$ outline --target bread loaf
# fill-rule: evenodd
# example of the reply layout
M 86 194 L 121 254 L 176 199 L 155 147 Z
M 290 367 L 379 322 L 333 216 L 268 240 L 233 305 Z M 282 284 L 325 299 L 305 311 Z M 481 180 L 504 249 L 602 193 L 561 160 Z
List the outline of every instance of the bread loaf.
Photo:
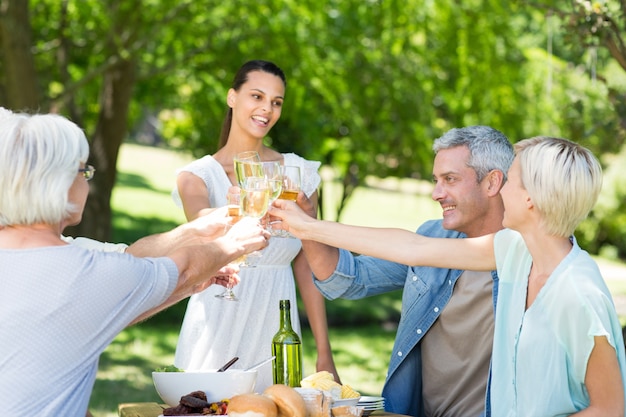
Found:
M 271 398 L 258 394 L 242 394 L 231 397 L 228 407 L 228 413 L 229 417 L 278 417 L 278 412 L 275 402 Z
M 278 413 L 278 417 L 307 417 L 307 410 L 304 399 L 302 397 L 294 388 L 284 385 L 277 384 L 269 387 L 264 391 L 263 395 L 273 400 L 277 407 Z

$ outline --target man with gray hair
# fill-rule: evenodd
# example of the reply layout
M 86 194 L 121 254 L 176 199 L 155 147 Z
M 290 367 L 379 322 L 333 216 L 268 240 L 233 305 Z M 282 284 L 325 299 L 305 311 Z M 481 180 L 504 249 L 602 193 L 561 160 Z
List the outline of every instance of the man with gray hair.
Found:
M 399 289 L 403 290 L 402 313 L 382 394 L 385 399 L 385 409 L 390 412 L 421 417 L 476 417 L 484 413 L 492 343 L 498 277 L 496 271 L 486 272 L 465 271 L 426 267 L 412 267 L 367 256 L 356 256 L 347 251 L 303 239 L 303 248 L 315 277 L 315 283 L 327 299 L 358 299 Z M 504 209 L 499 192 L 506 179 L 506 174 L 514 157 L 513 146 L 501 132 L 486 126 L 472 126 L 450 130 L 434 142 L 433 199 L 441 205 L 443 219 L 426 221 L 416 233 L 433 237 L 457 238 L 474 237 L 493 233 L 501 229 Z M 298 203 L 309 213 L 306 200 Z

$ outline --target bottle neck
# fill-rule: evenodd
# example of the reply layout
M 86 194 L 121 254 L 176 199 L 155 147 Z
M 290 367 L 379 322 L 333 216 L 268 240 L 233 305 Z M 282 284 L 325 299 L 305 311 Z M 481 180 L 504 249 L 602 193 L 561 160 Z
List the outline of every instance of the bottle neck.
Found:
M 288 305 L 286 306 L 282 306 L 281 304 L 281 306 L 280 313 L 281 311 L 280 320 L 280 328 L 284 330 L 291 330 L 292 328 L 290 314 L 290 309 Z

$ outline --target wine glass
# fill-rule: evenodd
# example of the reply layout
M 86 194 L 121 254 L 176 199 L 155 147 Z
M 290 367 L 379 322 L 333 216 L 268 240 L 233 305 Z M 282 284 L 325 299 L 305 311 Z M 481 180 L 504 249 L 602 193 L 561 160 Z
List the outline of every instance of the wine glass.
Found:
M 228 215 L 234 218 L 233 222 L 237 222 L 241 216 L 240 199 L 240 192 L 233 192 L 229 191 L 227 197 Z M 220 298 L 229 301 L 237 301 L 238 299 L 232 290 L 232 286 L 230 282 L 226 286 L 223 292 L 215 295 L 216 298 Z M 242 255 L 232 262 L 230 263 L 236 265 L 240 265 L 244 264 L 246 259 L 246 255 Z
M 238 159 L 245 162 L 261 162 L 260 156 L 259 155 L 257 151 L 243 151 L 245 152 L 240 152 L 236 154 L 234 159 Z
M 270 194 L 269 207 L 278 198 L 282 190 L 283 178 L 281 161 L 262 161 L 262 165 L 265 177 L 267 178 L 270 189 Z M 266 229 L 273 235 L 278 231 L 272 230 L 271 226 L 272 222 L 267 222 Z
M 282 167 L 280 161 L 263 161 L 261 163 L 264 176 L 268 181 L 268 184 L 270 188 L 270 199 L 269 204 L 271 205 L 273 201 L 277 199 L 280 194 L 282 190 L 283 176 L 282 171 Z
M 278 198 L 287 200 L 296 201 L 298 194 L 301 189 L 301 172 L 299 166 L 291 166 L 287 165 L 282 167 L 282 189 Z M 275 230 L 271 235 L 278 237 L 293 237 L 293 235 L 283 230 Z M 280 222 L 279 220 L 270 223 L 273 224 Z
M 233 160 L 236 179 L 240 188 L 243 188 L 244 181 L 248 177 L 261 177 L 264 175 L 259 154 L 255 151 L 247 151 L 236 154 Z
M 268 211 L 271 191 L 268 180 L 264 177 L 248 177 L 245 182 L 244 187 L 241 193 L 241 211 L 244 216 L 252 217 L 260 220 L 265 216 Z M 255 267 L 259 259 L 263 254 L 259 251 L 255 251 L 248 254 L 246 258 L 246 262 L 245 266 L 251 267 Z
M 287 200 L 296 201 L 298 193 L 301 189 L 301 174 L 299 166 L 286 166 L 288 165 L 282 167 L 283 179 L 283 184 L 281 193 L 278 198 Z
M 270 188 L 268 180 L 263 176 L 251 176 L 246 178 L 246 179 L 241 190 L 241 211 L 244 216 L 252 217 L 260 220 L 267 212 L 269 206 L 270 192 Z
M 244 180 L 239 199 L 239 213 L 243 216 L 253 217 L 260 220 L 267 212 L 269 206 L 270 190 L 268 180 L 264 177 L 248 177 Z M 258 251 L 254 251 L 247 255 L 243 255 L 234 261 L 240 266 L 245 267 L 254 267 L 255 265 L 250 262 L 251 258 L 259 258 L 262 253 Z M 238 301 L 238 299 L 228 284 L 224 292 L 214 296 L 229 301 Z

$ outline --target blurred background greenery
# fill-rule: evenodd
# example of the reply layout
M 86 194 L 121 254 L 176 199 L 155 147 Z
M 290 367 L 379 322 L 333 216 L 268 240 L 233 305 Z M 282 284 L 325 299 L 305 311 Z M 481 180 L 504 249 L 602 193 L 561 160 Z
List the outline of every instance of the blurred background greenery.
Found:
M 274 60 L 286 73 L 288 86 L 282 116 L 266 141 L 284 153 L 290 151 L 324 163 L 340 197 L 324 203 L 326 189 L 321 189 L 322 217 L 332 219 L 342 215 L 356 190 L 362 190 L 370 177 L 430 179 L 432 140 L 450 128 L 478 124 L 490 125 L 504 132 L 513 141 L 536 135 L 563 136 L 593 149 L 610 173 L 601 202 L 576 235 L 580 243 L 592 252 L 626 257 L 626 187 L 620 177 L 626 158 L 622 150 L 626 137 L 626 7 L 623 0 L 341 0 L 110 0 L 2 0 L 0 10 L 0 104 L 11 109 L 63 113 L 84 128 L 92 143 L 91 163 L 98 168 L 83 223 L 66 232 L 107 241 L 113 234 L 111 204 L 120 145 L 130 137 L 148 144 L 165 144 L 200 155 L 214 151 L 225 110 L 225 97 L 235 71 L 249 58 Z

